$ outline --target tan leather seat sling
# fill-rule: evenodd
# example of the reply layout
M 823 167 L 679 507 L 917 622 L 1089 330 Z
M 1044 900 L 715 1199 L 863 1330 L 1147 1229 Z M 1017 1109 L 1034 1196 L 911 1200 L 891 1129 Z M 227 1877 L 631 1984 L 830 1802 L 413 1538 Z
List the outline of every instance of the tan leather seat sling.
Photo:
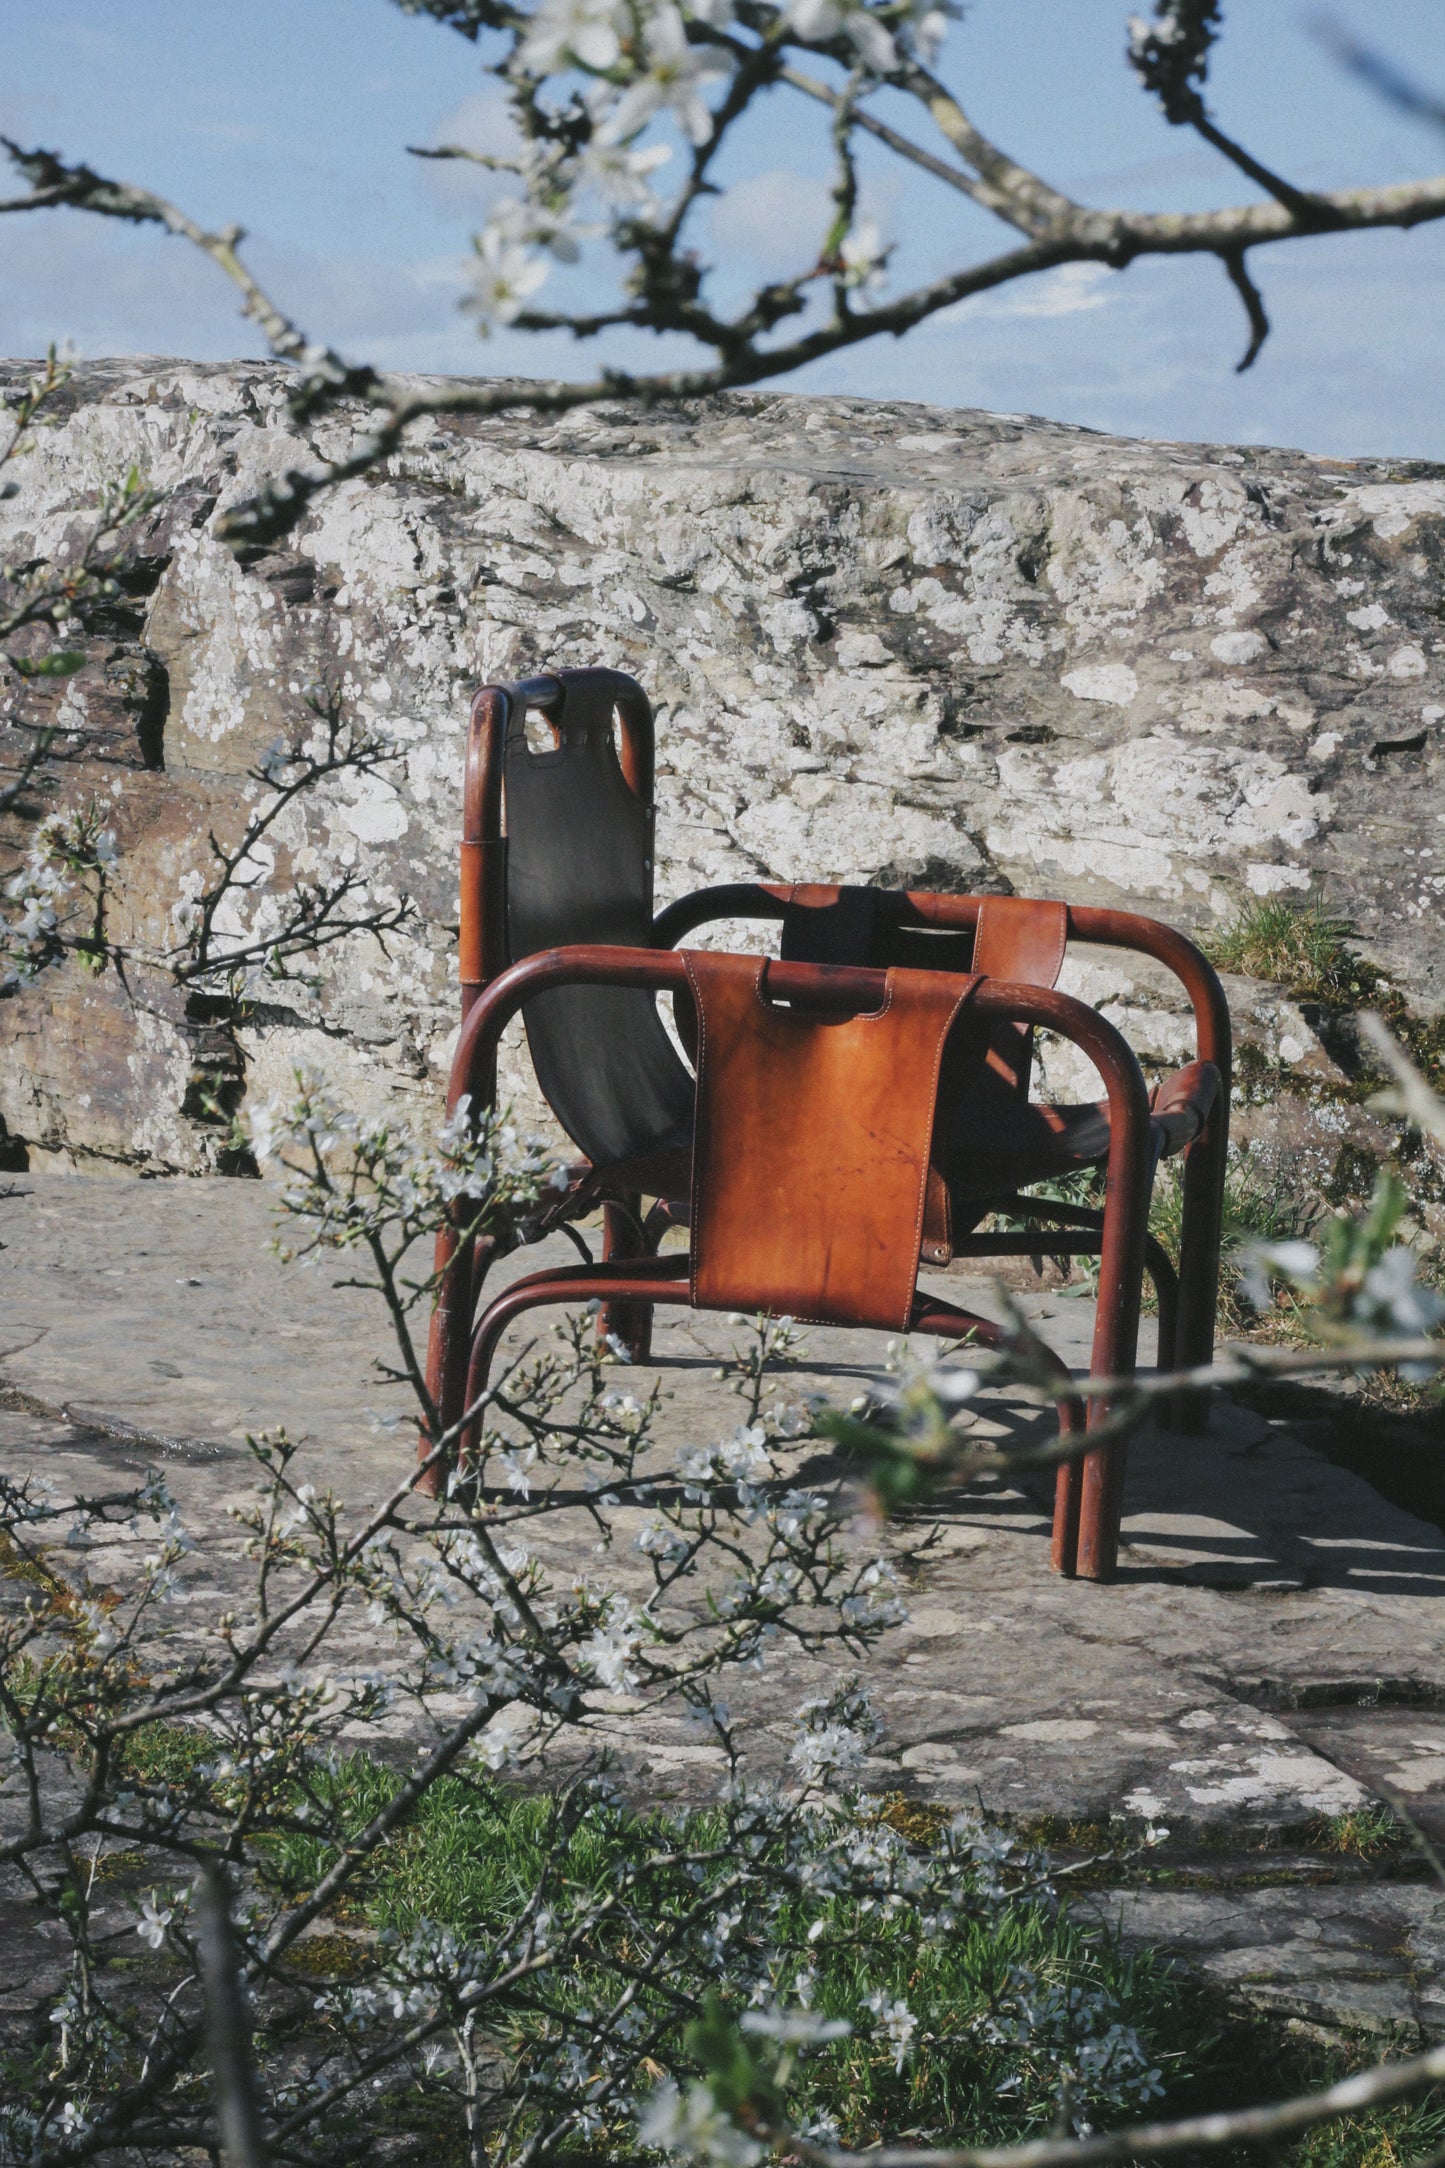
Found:
M 685 958 L 699 1018 L 692 1210 L 692 1295 L 698 1306 L 797 1315 L 813 1321 L 907 1330 L 915 1292 L 939 1074 L 945 1042 L 978 979 L 928 971 L 890 969 L 880 1009 L 843 1018 L 768 1002 L 764 959 L 691 952 Z

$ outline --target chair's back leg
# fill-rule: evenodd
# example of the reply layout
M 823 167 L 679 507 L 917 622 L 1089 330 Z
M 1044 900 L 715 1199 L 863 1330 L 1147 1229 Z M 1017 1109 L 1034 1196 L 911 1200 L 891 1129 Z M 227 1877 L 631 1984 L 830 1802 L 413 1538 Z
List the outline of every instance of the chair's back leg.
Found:
M 1076 1573 L 1083 1484 L 1083 1458 L 1077 1456 L 1060 1463 L 1056 1476 L 1052 1536 L 1051 1563 L 1054 1571 L 1071 1578 Z M 1061 1420 L 1061 1435 L 1067 1434 L 1074 1426 Z M 1061 1408 L 1061 1416 L 1068 1412 Z
M 445 1435 L 465 1407 L 464 1393 L 472 1303 L 472 1259 L 469 1245 L 459 1246 L 455 1230 L 448 1225 L 437 1232 L 433 1267 L 440 1280 L 430 1323 L 426 1367 L 426 1386 L 436 1418 L 435 1436 L 426 1421 L 419 1426 L 418 1459 L 425 1464 L 439 1438 Z M 444 1478 L 441 1464 L 434 1462 L 418 1476 L 416 1488 L 426 1496 L 438 1496 Z
M 1158 1325 L 1156 1343 L 1156 1369 L 1161 1372 L 1174 1368 L 1178 1360 L 1179 1279 L 1172 1262 L 1161 1244 L 1151 1235 L 1145 1243 L 1145 1265 L 1155 1290 Z
M 1218 1289 L 1227 1144 L 1227 1110 L 1215 1109 L 1204 1135 L 1189 1149 L 1184 1165 L 1178 1320 L 1174 1358 L 1180 1368 L 1206 1365 L 1212 1362 Z M 1173 1428 L 1188 1435 L 1200 1435 L 1208 1426 L 1209 1392 L 1201 1390 L 1176 1394 L 1171 1412 Z
M 632 1363 L 645 1363 L 650 1357 L 653 1314 L 651 1303 L 618 1300 L 605 1304 L 598 1316 L 598 1335 L 600 1340 L 614 1340 L 625 1349 Z M 602 1259 L 606 1260 L 641 1258 L 655 1254 L 642 1222 L 640 1195 L 629 1195 L 617 1204 L 603 1204 Z
M 1126 1449 L 1123 1441 L 1088 1457 L 1088 1463 L 1079 1458 L 1060 1466 L 1056 1489 L 1053 1553 L 1055 1571 L 1103 1579 L 1112 1574 L 1116 1563 Z M 1174 1366 L 1177 1337 L 1178 1279 L 1166 1251 L 1150 1236 L 1143 1247 L 1146 1267 L 1155 1288 L 1158 1322 L 1156 1365 L 1161 1370 Z M 1119 1336 L 1102 1352 L 1096 1339 L 1092 1364 L 1097 1374 L 1124 1374 L 1134 1366 L 1132 1355 L 1125 1361 L 1123 1339 Z M 1091 1536 L 1085 1555 L 1107 1561 L 1104 1571 L 1091 1573 L 1089 1565 L 1080 1563 L 1085 1491 L 1085 1468 L 1094 1465 L 1090 1510 Z M 1105 1530 L 1112 1528 L 1112 1534 L 1104 1541 Z M 1134 1331 L 1137 1342 L 1137 1313 Z

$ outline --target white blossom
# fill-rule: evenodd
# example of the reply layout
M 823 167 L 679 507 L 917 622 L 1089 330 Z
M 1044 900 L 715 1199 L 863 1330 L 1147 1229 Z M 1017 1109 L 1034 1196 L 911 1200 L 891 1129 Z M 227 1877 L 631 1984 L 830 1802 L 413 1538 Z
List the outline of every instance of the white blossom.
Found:
M 717 51 L 693 46 L 688 40 L 682 16 L 676 7 L 666 4 L 653 7 L 645 26 L 647 70 L 635 79 L 604 118 L 596 134 L 603 145 L 626 143 L 659 114 L 668 113 L 695 145 L 708 141 L 714 121 L 703 92 L 730 74 L 729 62 Z
M 852 45 L 860 62 L 875 73 L 886 73 L 896 65 L 898 58 L 894 40 L 886 26 L 859 0 L 784 0 L 782 11 L 784 19 L 797 38 L 813 43 L 824 43 L 844 35 Z
M 889 252 L 882 242 L 877 222 L 866 218 L 853 226 L 845 236 L 839 251 L 844 270 L 844 281 L 850 288 L 863 292 L 878 290 L 886 284 L 886 265 Z
M 884 1991 L 877 1991 L 866 1998 L 866 2007 L 874 2013 L 877 2031 L 887 2040 L 893 2051 L 895 2071 L 900 2073 L 910 2052 L 913 2037 L 918 2028 L 918 2020 L 904 2000 L 900 1998 L 890 2000 Z
M 519 1449 L 502 1451 L 498 1457 L 510 1488 L 524 1499 L 530 1498 L 531 1490 L 529 1471 L 538 1459 L 538 1448 L 534 1443 L 529 1443 Z
M 914 46 L 922 58 L 930 65 L 935 61 L 944 41 L 949 21 L 958 17 L 960 10 L 957 0 L 911 0 L 908 29 Z
M 621 57 L 622 39 L 630 29 L 628 11 L 622 0 L 541 0 L 518 51 L 518 64 L 527 72 L 541 76 L 572 65 L 599 72 L 613 68 Z
M 174 1918 L 173 1909 L 160 1904 L 155 1892 L 143 1901 L 141 1915 L 136 1931 L 152 1950 L 160 1950 L 165 1940 L 166 1930 Z
M 577 166 L 577 186 L 593 189 L 606 203 L 625 208 L 640 208 L 655 200 L 648 184 L 651 176 L 672 158 L 671 148 L 663 143 L 634 149 L 615 142 L 599 142 L 594 139 L 584 150 Z
M 772 1464 L 766 1449 L 768 1434 L 764 1424 L 756 1423 L 750 1426 L 739 1426 L 732 1439 L 724 1442 L 717 1448 L 717 1458 L 725 1472 L 737 1481 L 753 1483 L 763 1480 L 772 1473 Z
M 1409 1250 L 1399 1246 L 1386 1252 L 1366 1273 L 1355 1306 L 1356 1317 L 1383 1335 L 1410 1338 L 1427 1336 L 1445 1315 L 1445 1301 L 1437 1291 L 1420 1285 L 1415 1276 L 1416 1260 Z
M 100 1657 L 108 1654 L 117 1646 L 119 1638 L 109 1615 L 98 1603 L 92 1600 L 84 1600 L 77 1605 L 76 1614 L 83 1627 L 92 1652 Z
M 475 265 L 470 269 L 470 289 L 463 306 L 477 318 L 484 332 L 495 324 L 509 324 L 520 314 L 528 299 L 545 281 L 548 267 L 539 253 L 508 237 L 505 232 L 488 225 L 474 240 Z
M 708 2086 L 698 2083 L 691 2084 L 684 2095 L 672 2081 L 666 2081 L 649 2096 L 638 2118 L 638 2137 L 645 2147 L 683 2154 L 713 2164 L 715 2168 L 751 2168 L 763 2158 L 764 2147 L 737 2127 L 717 2105 Z
M 645 1555 L 669 1562 L 685 1557 L 690 1547 L 689 1540 L 674 1528 L 659 1520 L 654 1520 L 643 1527 L 634 1538 L 634 1546 Z
M 845 1685 L 832 1695 L 805 1703 L 796 1715 L 797 1734 L 788 1758 L 807 1786 L 857 1773 L 879 1728 L 867 1696 L 854 1685 Z
M 638 1681 L 633 1662 L 637 1654 L 640 1632 L 631 1615 L 630 1607 L 620 1600 L 614 1603 L 606 1624 L 598 1627 L 578 1649 L 578 1659 L 594 1676 L 603 1687 L 613 1691 L 630 1691 Z
M 815 2046 L 852 2035 L 853 2026 L 845 2019 L 828 2019 L 809 2009 L 776 2007 L 747 2010 L 739 2019 L 740 2030 L 772 2039 L 785 2046 Z
M 1283 1277 L 1306 1291 L 1319 1285 L 1320 1257 L 1316 1244 L 1301 1240 L 1253 1243 L 1243 1251 L 1241 1285 L 1247 1298 L 1256 1309 L 1269 1307 L 1271 1299 L 1270 1276 Z

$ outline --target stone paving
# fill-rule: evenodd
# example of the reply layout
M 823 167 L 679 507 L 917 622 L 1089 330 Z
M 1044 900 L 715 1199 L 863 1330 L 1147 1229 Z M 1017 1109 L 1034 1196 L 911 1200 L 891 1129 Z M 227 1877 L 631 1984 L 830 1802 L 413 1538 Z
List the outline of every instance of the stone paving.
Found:
M 1177 1949 L 1216 1980 L 1298 2016 L 1445 2031 L 1445 1900 L 1432 1880 L 1380 1879 L 1311 1847 L 1311 1821 L 1348 1812 L 1386 1785 L 1430 1832 L 1445 1839 L 1445 1539 L 1289 1432 L 1217 1397 L 1208 1437 L 1143 1436 L 1132 1449 L 1120 1577 L 1108 1588 L 1062 1582 L 1049 1574 L 1047 1491 L 991 1479 L 939 1515 L 940 1540 L 910 1590 L 911 1618 L 866 1667 L 885 1730 L 870 1780 L 946 1804 L 975 1800 L 1023 1822 L 1094 1823 L 1122 1814 L 1172 1831 L 1151 1883 L 1089 1900 L 1134 1938 Z M 6 1469 L 42 1468 L 59 1487 L 96 1488 L 160 1463 L 202 1540 L 183 1595 L 213 1607 L 234 1566 L 238 1538 L 226 1510 L 250 1484 L 244 1434 L 283 1422 L 305 1441 L 311 1478 L 362 1504 L 385 1493 L 403 1470 L 409 1434 L 386 1423 L 405 1403 L 367 1371 L 389 1338 L 377 1301 L 273 1256 L 270 1193 L 255 1182 L 67 1177 L 17 1175 L 0 1207 L 0 1452 Z M 655 1371 L 669 1394 L 668 1435 L 711 1439 L 730 1430 L 738 1409 L 712 1369 L 732 1333 L 723 1321 L 661 1322 Z M 651 1796 L 695 1794 L 713 1782 L 712 1750 L 661 1718 L 639 1736 L 638 1717 L 621 1701 L 605 1712 L 625 1776 Z M 732 1696 L 757 1767 L 776 1759 L 786 1712 L 831 1681 L 836 1667 L 792 1658 L 770 1678 Z M 795 1383 L 849 1398 L 883 1370 L 883 1336 L 811 1330 Z M 1086 1299 L 1035 1291 L 1023 1302 L 1068 1360 L 1083 1361 L 1093 1317 Z M 984 1433 L 1016 1438 L 1044 1419 L 993 1400 L 979 1418 Z M 947 1274 L 948 1292 L 988 1309 L 989 1284 Z

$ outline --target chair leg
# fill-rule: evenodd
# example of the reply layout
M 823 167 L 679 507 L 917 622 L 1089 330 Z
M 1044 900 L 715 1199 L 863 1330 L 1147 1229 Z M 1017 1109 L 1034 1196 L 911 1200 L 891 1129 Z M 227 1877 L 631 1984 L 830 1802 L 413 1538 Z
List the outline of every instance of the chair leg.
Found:
M 1115 1569 L 1126 1449 L 1122 1442 L 1088 1457 L 1078 1457 L 1060 1465 L 1057 1479 L 1052 1560 L 1055 1570 L 1070 1576 L 1080 1571 L 1090 1578 L 1109 1578 Z M 1173 1366 L 1177 1331 L 1178 1279 L 1168 1255 L 1152 1236 L 1145 1244 L 1145 1262 L 1155 1289 L 1158 1319 L 1156 1366 L 1160 1371 Z M 1080 1534 L 1084 1516 L 1085 1468 L 1096 1462 L 1103 1480 L 1091 1505 L 1091 1525 L 1098 1530 L 1104 1525 L 1103 1516 L 1112 1516 L 1112 1542 L 1102 1555 L 1107 1557 L 1107 1571 L 1095 1574 L 1080 1559 Z M 1121 1346 L 1116 1342 L 1111 1356 L 1101 1355 L 1096 1344 L 1093 1365 L 1096 1373 L 1117 1375 L 1134 1366 L 1120 1361 Z
M 1077 1570 L 1078 1542 L 1082 1503 L 1084 1462 L 1081 1454 L 1059 1464 L 1056 1477 L 1051 1550 L 1051 1564 L 1054 1571 L 1065 1577 L 1074 1577 Z M 1065 1437 L 1074 1426 L 1061 1419 L 1060 1435 Z M 1061 1409 L 1061 1416 L 1067 1416 L 1069 1410 Z
M 1174 1352 L 1176 1364 L 1183 1369 L 1206 1365 L 1212 1362 L 1218 1291 L 1227 1135 L 1217 1111 L 1204 1135 L 1188 1150 L 1183 1167 L 1183 1208 L 1177 1332 Z M 1209 1392 L 1202 1389 L 1176 1395 L 1171 1412 L 1172 1427 L 1187 1435 L 1201 1435 L 1208 1427 Z
M 1127 1378 L 1135 1369 L 1153 1156 L 1146 1127 L 1136 1136 L 1118 1139 L 1117 1155 L 1111 1150 L 1096 1322 L 1091 1355 L 1093 1375 Z M 1082 1579 L 1111 1580 L 1116 1569 L 1127 1449 L 1121 1438 L 1086 1454 L 1082 1463 L 1075 1570 Z M 1106 1403 L 1090 1403 L 1090 1426 L 1107 1416 Z
M 631 1196 L 616 1203 L 603 1204 L 602 1260 L 607 1261 L 643 1260 L 655 1255 L 655 1247 L 641 1218 L 641 1197 Z M 624 1347 L 632 1363 L 645 1363 L 650 1357 L 653 1314 L 650 1303 L 618 1300 L 606 1303 L 597 1317 L 599 1341 L 614 1340 Z
M 1151 1235 L 1145 1245 L 1145 1265 L 1155 1290 L 1158 1324 L 1156 1348 L 1156 1369 L 1162 1372 L 1174 1367 L 1177 1359 L 1179 1295 L 1179 1279 L 1172 1262 L 1160 1243 Z
M 483 1284 L 492 1266 L 511 1249 L 490 1236 L 480 1236 L 460 1249 L 451 1230 L 439 1232 L 434 1252 L 434 1270 L 442 1275 L 429 1329 L 426 1370 L 427 1389 L 439 1419 L 439 1435 L 446 1435 L 466 1407 L 465 1374 L 471 1325 L 479 1306 Z M 437 1496 L 441 1485 L 441 1470 L 434 1465 L 419 1476 L 416 1487 L 423 1495 Z M 428 1460 L 434 1441 L 425 1422 L 418 1426 L 418 1460 Z
M 459 1245 L 455 1230 L 450 1225 L 437 1231 L 433 1269 L 440 1279 L 429 1328 L 425 1381 L 436 1420 L 436 1430 L 425 1420 L 418 1427 L 417 1458 L 425 1464 L 440 1436 L 444 1436 L 462 1410 L 468 1333 L 473 1312 L 474 1244 Z M 416 1486 L 422 1494 L 435 1497 L 440 1489 L 441 1469 L 436 1463 L 419 1473 Z

